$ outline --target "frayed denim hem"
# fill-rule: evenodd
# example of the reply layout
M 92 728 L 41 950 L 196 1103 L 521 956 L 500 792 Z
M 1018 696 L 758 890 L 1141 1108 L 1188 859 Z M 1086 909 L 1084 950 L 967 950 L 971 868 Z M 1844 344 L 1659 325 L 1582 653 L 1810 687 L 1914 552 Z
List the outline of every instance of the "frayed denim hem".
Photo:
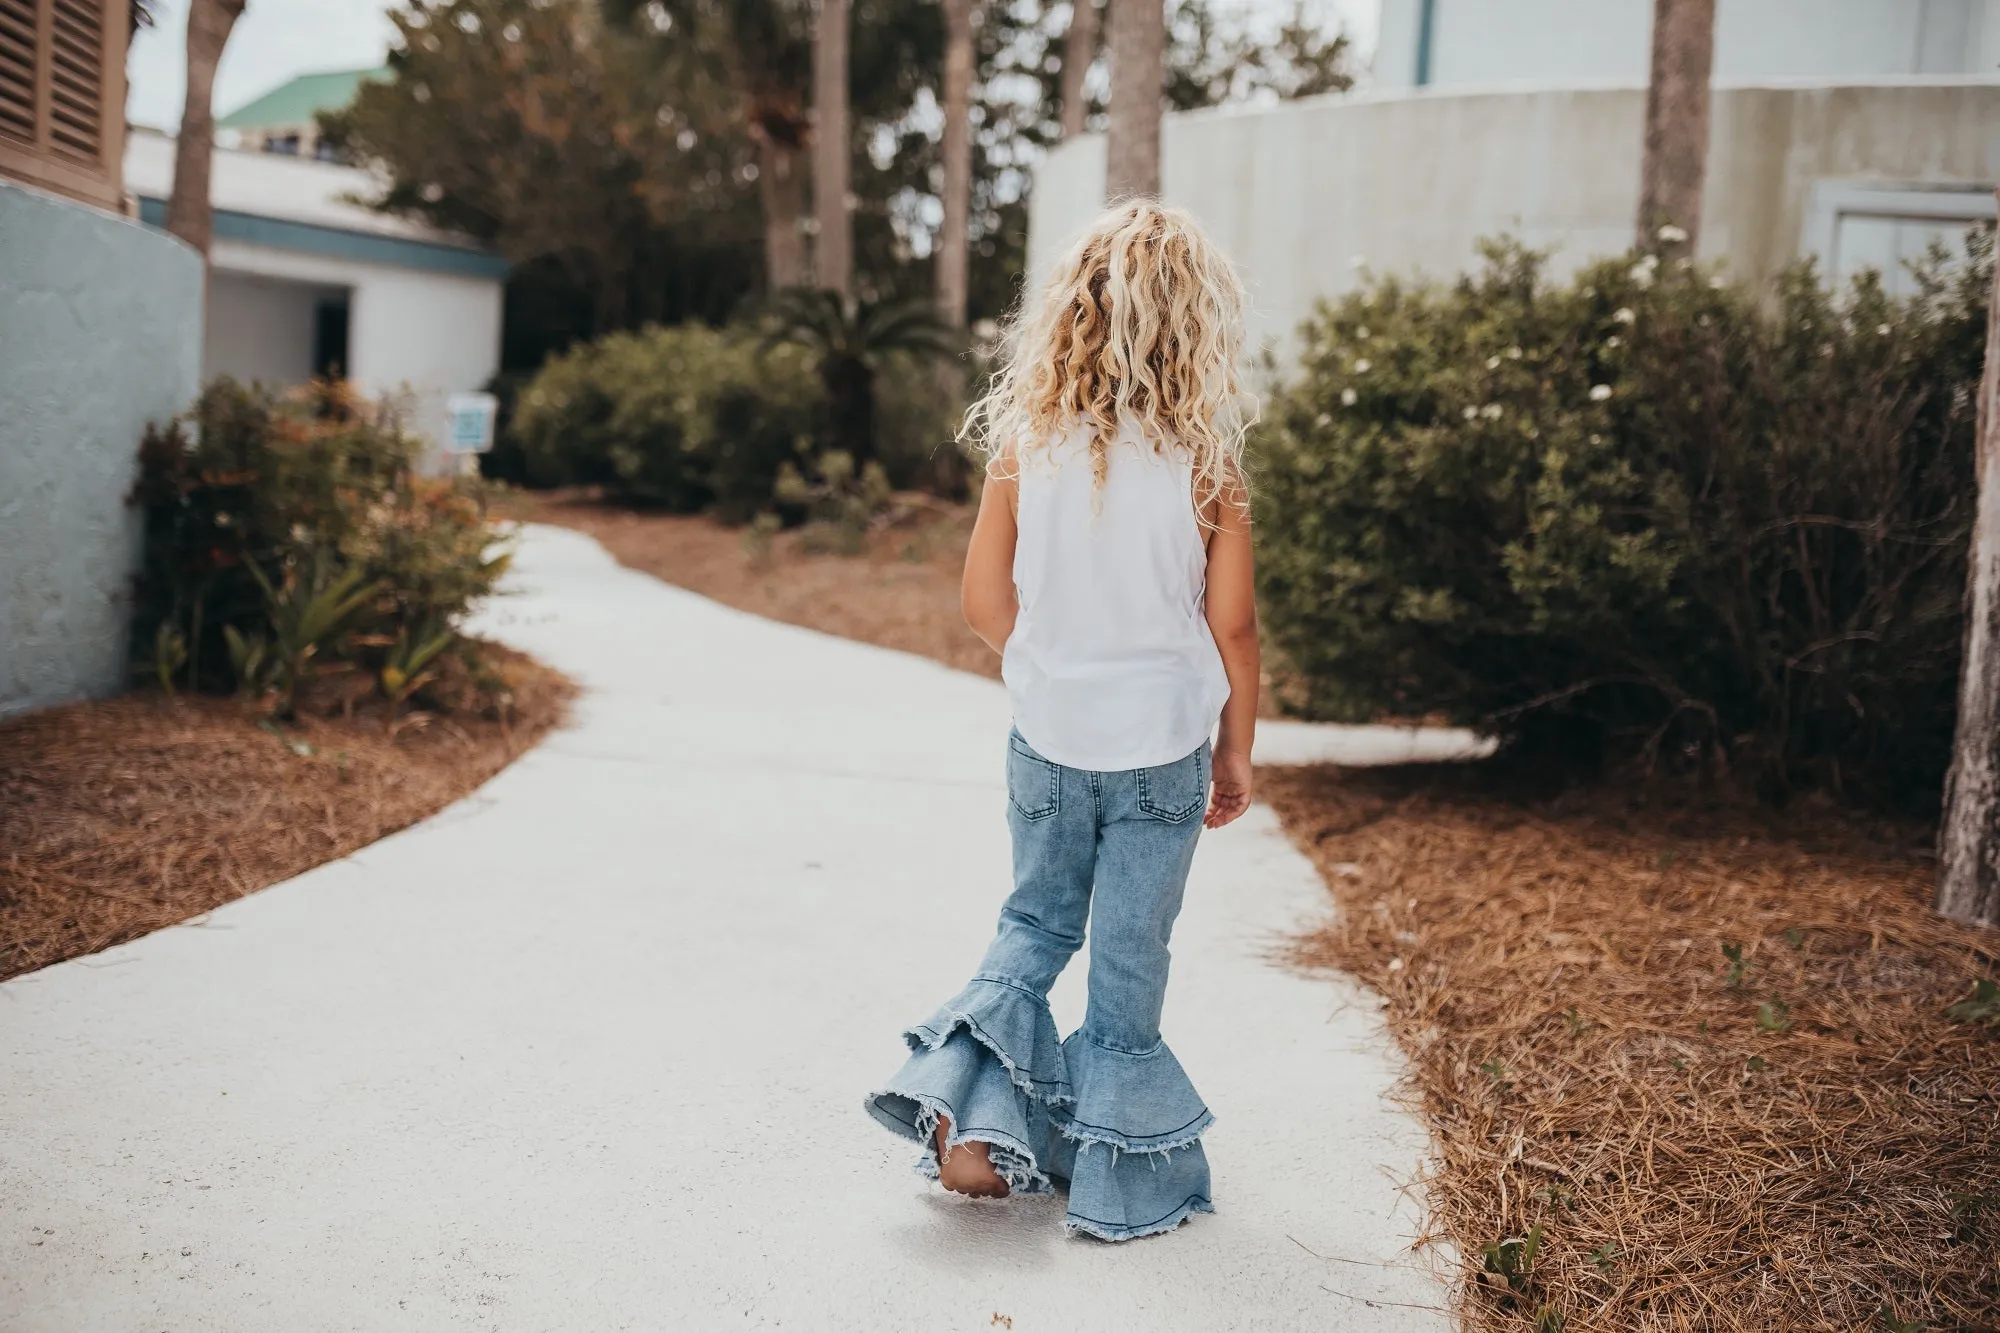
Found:
M 1079 1145 L 1100 1144 L 1110 1147 L 1115 1163 L 1119 1155 L 1146 1155 L 1157 1154 L 1167 1157 L 1198 1142 L 1216 1118 L 1204 1107 L 1199 1116 L 1182 1132 L 1136 1139 L 1111 1129 L 1080 1124 L 1057 1113 L 1054 1118 L 1056 1127 L 1063 1136 Z
M 1009 978 L 982 973 L 928 1019 L 904 1032 L 903 1037 L 910 1050 L 938 1051 L 960 1029 L 970 1034 L 998 1061 L 1014 1085 L 1025 1095 L 1053 1106 L 1073 1102 L 1063 1048 L 1045 998 Z
M 1072 1235 L 1086 1235 L 1099 1240 L 1114 1243 L 1165 1233 L 1174 1230 L 1195 1213 L 1213 1214 L 1215 1210 L 1211 1201 L 1202 1195 L 1190 1195 L 1183 1203 L 1156 1221 L 1140 1225 L 1119 1225 L 1102 1223 L 1078 1216 L 1073 1210 L 1066 1216 L 1063 1225 L 1066 1232 Z
M 1053 1192 L 1052 1180 L 1039 1166 L 1032 1148 L 1003 1130 L 965 1126 L 953 1109 L 937 1098 L 919 1094 L 913 1098 L 919 1109 L 917 1130 L 925 1146 L 914 1168 L 930 1181 L 939 1179 L 942 1165 L 936 1152 L 935 1135 L 940 1116 L 949 1121 L 951 1127 L 946 1136 L 945 1152 L 968 1142 L 986 1143 L 993 1168 L 1007 1184 L 1011 1193 L 1038 1195 Z

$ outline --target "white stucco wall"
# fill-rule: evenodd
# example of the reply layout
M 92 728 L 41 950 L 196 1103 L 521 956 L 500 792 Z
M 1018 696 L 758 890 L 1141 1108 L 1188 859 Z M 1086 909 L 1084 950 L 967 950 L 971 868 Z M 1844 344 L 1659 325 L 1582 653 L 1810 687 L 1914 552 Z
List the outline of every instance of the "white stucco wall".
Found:
M 435 442 L 444 438 L 447 419 L 445 400 L 450 393 L 478 390 L 499 370 L 503 292 L 500 281 L 403 270 L 394 276 L 357 275 L 351 300 L 349 333 L 354 382 L 370 395 L 408 397 L 413 413 L 410 424 Z
M 1717 0 L 1715 79 L 1724 83 L 1800 77 L 1831 81 L 1924 74 L 2000 74 L 2000 0 Z M 1644 83 L 1648 70 L 1652 0 L 1430 0 L 1433 7 L 1430 85 L 1444 89 L 1519 84 L 1571 86 Z M 1380 34 L 1371 69 L 1376 89 L 1406 89 L 1416 83 L 1423 0 L 1382 0 Z
M 144 427 L 180 412 L 195 395 L 201 342 L 201 267 L 198 255 L 176 239 L 88 207 L 0 182 L 0 715 L 122 689 L 128 678 L 129 583 L 141 539 L 138 516 L 126 505 Z
M 281 387 L 303 382 L 315 372 L 313 358 L 318 304 L 324 299 L 344 295 L 344 290 L 219 270 L 211 276 L 203 358 L 204 377 L 227 373 L 242 381 Z
M 1209 111 L 1167 117 L 1163 132 L 1163 195 L 1197 214 L 1238 265 L 1250 291 L 1252 339 L 1272 346 L 1283 342 L 1319 299 L 1354 287 L 1360 269 L 1449 276 L 1475 265 L 1477 240 L 1507 232 L 1557 252 L 1556 271 L 1631 246 L 1637 202 L 1644 91 L 1628 89 L 1332 97 L 1253 110 Z M 1808 237 L 1825 230 L 1814 211 L 1820 186 L 1841 183 L 1959 185 L 1953 204 L 1991 217 L 1990 188 L 2000 177 L 2000 81 L 1930 80 L 1907 85 L 1726 89 L 1717 93 L 1702 248 L 1748 280 L 1761 281 L 1801 254 Z M 1030 203 L 1029 278 L 1034 282 L 1103 204 L 1104 141 L 1088 135 L 1054 150 L 1038 171 Z

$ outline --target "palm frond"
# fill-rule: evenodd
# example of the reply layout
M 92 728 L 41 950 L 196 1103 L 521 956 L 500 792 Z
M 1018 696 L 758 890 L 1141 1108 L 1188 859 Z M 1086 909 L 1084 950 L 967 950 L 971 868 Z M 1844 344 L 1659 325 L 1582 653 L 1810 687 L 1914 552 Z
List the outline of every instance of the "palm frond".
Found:
M 825 356 L 851 357 L 872 362 L 889 353 L 901 351 L 933 355 L 953 355 L 961 350 L 958 334 L 943 323 L 926 303 L 915 301 L 856 301 L 829 290 L 795 288 L 774 294 L 764 306 L 764 348 L 788 341 L 809 347 Z

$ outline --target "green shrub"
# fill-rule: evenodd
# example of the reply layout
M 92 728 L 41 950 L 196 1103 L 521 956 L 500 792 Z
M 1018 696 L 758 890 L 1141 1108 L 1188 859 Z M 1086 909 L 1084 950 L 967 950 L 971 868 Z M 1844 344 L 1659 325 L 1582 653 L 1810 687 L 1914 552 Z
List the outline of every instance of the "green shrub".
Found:
M 1277 394 L 1257 437 L 1261 595 L 1270 637 L 1290 674 L 1291 705 L 1313 717 L 1350 720 L 1437 715 L 1521 743 L 1553 742 L 1581 763 L 1614 756 L 1747 778 L 1768 797 L 1811 786 L 1879 802 L 1934 801 L 1947 758 L 1962 626 L 1961 598 L 1973 501 L 1972 442 L 1992 249 L 1990 238 L 1975 238 L 1962 265 L 1938 252 L 1920 268 L 1918 295 L 1892 300 L 1870 274 L 1837 299 L 1805 267 L 1787 274 L 1765 300 L 1701 271 L 1632 257 L 1598 263 L 1559 284 L 1543 277 L 1541 257 L 1509 243 L 1489 246 L 1484 270 L 1446 289 L 1382 279 L 1322 310 L 1302 331 L 1302 374 Z
M 602 484 L 626 502 L 688 512 L 711 507 L 740 521 L 769 506 L 779 466 L 810 455 L 817 426 L 818 388 L 805 355 L 797 348 L 779 347 L 760 353 L 751 338 L 692 324 L 611 335 L 552 359 L 521 394 L 513 426 L 536 482 Z
M 568 351 L 550 358 L 516 395 L 505 442 L 519 452 L 527 483 L 539 487 L 610 484 L 614 479 L 609 460 L 609 423 L 614 405 L 605 390 L 601 343 L 578 343 Z
M 728 522 L 742 522 L 777 505 L 796 518 L 796 507 L 775 497 L 778 478 L 786 466 L 810 472 L 833 445 L 814 352 L 802 345 L 759 339 L 753 331 L 689 325 L 611 334 L 551 359 L 518 396 L 509 434 L 532 485 L 602 484 L 620 501 L 678 512 L 711 511 Z M 965 468 L 952 439 L 959 409 L 931 362 L 905 350 L 884 353 L 874 412 L 875 458 L 894 487 L 962 488 Z
M 877 438 L 876 457 L 893 489 L 922 490 L 950 499 L 963 499 L 976 468 L 955 439 L 966 405 L 962 384 L 977 380 L 976 367 L 950 376 L 941 373 L 937 358 L 898 351 L 887 355 L 877 382 L 875 424 Z
M 417 691 L 410 682 L 456 638 L 456 624 L 474 602 L 491 592 L 507 563 L 498 536 L 487 524 L 477 483 L 419 476 L 420 442 L 402 432 L 392 417 L 324 384 L 284 401 L 224 378 L 211 382 L 188 414 L 146 432 L 132 501 L 144 514 L 143 560 L 135 586 L 134 640 L 143 671 L 168 688 L 241 689 L 289 712 L 299 688 L 333 675 L 361 675 L 398 703 Z

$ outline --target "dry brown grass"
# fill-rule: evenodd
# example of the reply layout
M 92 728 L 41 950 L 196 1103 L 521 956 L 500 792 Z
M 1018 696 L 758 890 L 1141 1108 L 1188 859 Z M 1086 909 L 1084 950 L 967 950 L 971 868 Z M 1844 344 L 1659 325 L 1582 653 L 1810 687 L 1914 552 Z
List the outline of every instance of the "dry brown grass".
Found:
M 504 705 L 440 715 L 406 714 L 394 724 L 377 709 L 343 717 L 309 717 L 277 730 L 239 701 L 142 693 L 50 709 L 0 723 L 0 979 L 106 948 L 206 911 L 348 853 L 425 817 L 475 789 L 559 721 L 573 688 L 565 678 L 506 648 L 486 644 L 481 655 L 505 679 Z
M 1267 770 L 1261 784 L 1294 838 L 1316 860 L 1341 909 L 1333 925 L 1302 944 L 1302 960 L 1356 975 L 1383 995 L 1387 1023 L 1411 1060 L 1410 1090 L 1433 1131 L 1437 1160 L 1427 1188 L 1435 1224 L 1467 1259 L 1462 1311 L 1472 1327 L 1632 1330 L 1975 1329 L 2000 1318 L 2000 1032 L 1944 1017 L 2000 956 L 2000 933 L 1951 926 L 1929 911 L 1932 876 L 1920 829 L 1862 828 L 1830 808 L 1782 819 L 1740 812 L 1640 807 L 1611 797 L 1511 800 L 1479 772 L 1320 770 Z M 1518 1292 L 1479 1272 L 1483 1246 L 1543 1227 L 1542 1250 Z
M 526 496 L 520 516 L 576 529 L 598 540 L 623 564 L 740 609 L 772 619 L 932 658 L 955 668 L 998 678 L 999 659 L 966 628 L 959 609 L 959 585 L 974 509 L 913 495 L 902 497 L 887 519 L 868 534 L 862 554 L 844 555 L 812 550 L 816 534 L 806 529 L 761 538 L 745 529 L 726 527 L 707 517 L 638 513 L 578 495 Z

